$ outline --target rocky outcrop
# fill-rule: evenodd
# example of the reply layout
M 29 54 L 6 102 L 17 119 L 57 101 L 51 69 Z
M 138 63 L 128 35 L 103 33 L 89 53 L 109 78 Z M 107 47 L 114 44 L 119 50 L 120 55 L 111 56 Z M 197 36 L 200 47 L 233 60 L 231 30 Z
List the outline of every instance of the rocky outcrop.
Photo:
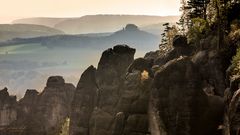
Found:
M 199 69 L 201 76 L 204 81 L 205 88 L 210 89 L 208 88 L 212 87 L 212 92 L 214 95 L 218 95 L 222 97 L 224 96 L 224 92 L 227 86 L 226 79 L 226 71 L 228 67 L 230 62 L 225 59 L 229 57 L 227 55 L 225 52 L 209 51 L 200 51 L 194 55 L 192 59 L 192 61 L 196 64 Z
M 125 28 L 125 30 L 130 31 L 139 31 L 139 28 L 134 24 L 127 24 Z
M 97 69 L 91 66 L 83 73 L 79 82 L 77 89 L 75 93 L 74 101 L 72 107 L 73 108 L 71 116 L 70 135 L 76 135 L 80 134 L 85 135 L 110 135 L 133 134 L 145 134 L 149 133 L 148 128 L 148 117 L 147 112 L 150 87 L 151 82 L 148 77 L 143 77 L 142 73 L 143 72 L 137 69 L 126 75 L 129 65 L 133 62 L 134 58 L 135 49 L 130 48 L 127 46 L 122 45 L 118 45 L 111 49 L 104 51 L 101 58 Z
M 53 134 L 57 134 L 61 126 L 64 122 L 66 118 L 70 116 L 70 109 L 73 96 L 75 89 L 75 87 L 71 84 L 67 84 L 62 77 L 58 76 L 53 76 L 48 79 L 47 84 L 47 85 L 43 91 L 39 96 L 36 109 L 34 111 L 34 117 L 40 121 L 37 122 L 41 122 L 38 128 L 41 127 L 40 129 L 43 129 L 42 133 Z M 36 131 L 40 131 L 39 129 Z
M 70 135 L 88 135 L 90 131 L 90 124 L 89 124 L 92 113 L 94 109 L 97 105 L 97 94 L 99 89 L 98 88 L 96 81 L 96 69 L 92 66 L 90 66 L 82 75 L 80 80 L 77 86 L 76 90 L 72 104 L 71 116 L 70 119 L 71 119 L 70 124 Z
M 38 100 L 38 96 L 39 92 L 36 90 L 34 90 L 28 89 L 25 94 L 23 98 L 19 100 L 21 101 L 18 102 L 18 119 L 27 118 L 29 114 L 30 115 L 31 114 L 37 104 Z
M 237 77 L 230 82 L 230 87 L 225 91 L 228 84 L 226 81 L 225 72 L 229 64 L 226 59 L 228 54 L 223 53 L 219 51 L 204 50 L 193 54 L 193 49 L 187 45 L 184 37 L 176 37 L 174 40 L 174 48 L 163 53 L 159 51 L 147 53 L 144 58 L 138 58 L 134 60 L 135 49 L 129 47 L 125 45 L 118 45 L 103 52 L 97 68 L 92 66 L 88 67 L 82 75 L 75 91 L 73 84 L 67 84 L 61 76 L 55 76 L 49 77 L 43 92 L 39 93 L 35 90 L 27 90 L 25 96 L 18 103 L 10 97 L 6 90 L 0 91 L 0 105 L 11 106 L 13 112 L 17 114 L 9 116 L 8 121 L 5 125 L 4 135 L 15 135 L 14 133 L 25 135 L 48 135 L 66 133 L 69 128 L 69 135 L 172 135 L 220 135 L 223 129 L 227 135 L 239 132 L 239 116 L 238 112 L 239 104 L 239 77 Z M 0 123 L 7 120 L 0 119 Z M 224 116 L 224 104 L 226 112 Z
M 59 76 L 51 76 L 53 77 L 49 77 L 47 82 L 46 86 L 50 88 L 50 87 L 54 88 L 57 87 L 61 87 L 65 85 L 65 79 L 64 81 L 63 77 Z
M 155 74 L 152 93 L 151 94 L 149 111 L 150 129 L 152 135 L 164 135 L 179 134 L 190 135 L 194 134 L 216 135 L 221 134 L 223 127 L 224 100 L 223 99 L 224 92 L 227 86 L 226 79 L 226 70 L 230 63 L 230 54 L 222 51 L 207 50 L 198 52 L 193 55 L 193 48 L 186 45 L 186 38 L 178 36 L 174 38 L 174 44 L 173 50 L 159 55 L 158 51 L 149 53 L 144 57 L 147 59 L 156 58 L 152 69 Z
M 224 95 L 224 100 L 226 105 L 225 108 L 224 126 L 224 135 L 238 135 L 240 130 L 240 118 L 239 111 L 240 103 L 239 105 L 240 93 L 240 86 L 239 88 L 240 81 L 240 77 L 238 76 L 230 76 L 230 83 L 229 88 L 226 89 Z
M 2 89 L 4 90 L 0 90 L 0 133 L 2 130 L 3 129 L 11 123 L 17 119 L 17 105 L 16 96 L 10 96 L 8 92 L 8 89 L 6 88 Z
M 144 58 L 150 60 L 148 59 L 153 59 L 155 65 L 162 66 L 166 64 L 167 62 L 180 57 L 183 56 L 190 56 L 194 54 L 194 47 L 191 46 L 187 44 L 187 38 L 184 36 L 176 35 L 173 40 L 172 47 L 166 46 L 160 46 L 160 50 L 154 52 L 150 52 L 145 55 Z
M 130 48 L 127 46 L 118 45 L 118 46 L 113 47 L 113 49 L 109 49 L 103 52 L 101 59 L 100 59 L 96 73 L 96 77 L 97 83 L 99 90 L 98 100 L 97 105 L 93 112 L 90 122 L 91 127 L 90 130 L 90 135 L 96 135 L 94 134 L 103 135 L 110 135 L 112 131 L 111 130 L 115 115 L 117 113 L 115 108 L 118 103 L 120 97 L 121 89 L 123 82 L 125 78 L 126 71 L 128 67 L 132 62 L 134 58 L 135 49 Z
M 203 135 L 218 135 L 222 132 L 223 116 L 224 108 L 223 95 L 224 91 L 227 86 L 225 82 L 225 71 L 229 63 L 227 62 L 223 53 L 209 50 L 201 51 L 193 55 L 193 48 L 186 45 L 186 41 L 184 37 L 177 37 L 174 42 L 176 44 L 181 41 L 181 45 L 175 45 L 173 49 L 161 55 L 158 51 L 149 53 L 143 58 L 139 58 L 133 61 L 134 50 L 126 46 L 116 46 L 112 49 L 105 50 L 102 55 L 97 69 L 91 66 L 83 74 L 79 82 L 72 106 L 71 122 L 70 127 L 70 134 L 73 135 L 81 134 L 86 135 L 111 135 L 134 134 L 142 135 L 146 134 L 159 135 Z
M 151 59 L 138 58 L 134 60 L 128 68 L 127 72 L 130 73 L 132 73 L 134 71 L 141 71 L 139 72 L 147 71 L 149 76 L 152 77 L 154 77 L 154 75 L 152 71 L 152 68 L 154 64 L 154 60 L 152 59 Z
M 198 67 L 188 58 L 180 58 L 169 62 L 159 71 L 155 75 L 151 101 L 152 103 L 152 108 L 150 113 L 151 128 L 153 133 L 157 135 L 167 134 L 168 135 L 215 135 L 219 134 L 218 127 L 221 123 L 223 112 L 223 100 L 219 97 L 215 96 L 211 96 L 211 97 L 204 93 L 202 85 L 203 82 Z
M 116 113 L 115 118 L 113 126 L 113 135 L 118 135 L 127 134 L 125 135 L 136 134 L 141 135 L 150 134 L 149 128 L 148 117 L 148 111 L 149 99 L 151 88 L 151 84 L 152 80 L 148 75 L 147 71 L 142 72 L 139 70 L 128 74 L 125 79 L 123 85 L 121 89 L 121 95 L 118 103 L 116 107 Z
M 15 98 L 16 107 L 15 116 L 14 120 L 6 124 L 6 127 L 2 133 L 9 135 L 19 135 L 17 134 L 26 135 L 45 135 L 60 134 L 60 130 L 68 117 L 70 116 L 70 110 L 75 88 L 72 84 L 65 83 L 64 79 L 60 76 L 53 76 L 48 78 L 47 84 L 42 93 L 39 94 L 36 90 L 27 90 L 24 97 L 17 103 Z

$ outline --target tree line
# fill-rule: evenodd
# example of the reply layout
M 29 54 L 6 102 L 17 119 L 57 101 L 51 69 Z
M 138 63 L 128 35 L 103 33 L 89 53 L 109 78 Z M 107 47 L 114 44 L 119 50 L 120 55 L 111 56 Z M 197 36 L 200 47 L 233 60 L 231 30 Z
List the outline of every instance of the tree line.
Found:
M 165 29 L 164 33 L 162 35 L 162 41 L 160 45 L 166 45 L 171 43 L 173 38 L 172 36 L 178 35 L 180 34 L 188 37 L 190 43 L 194 41 L 196 45 L 200 45 L 200 40 L 202 39 L 209 34 L 209 33 L 214 31 L 217 36 L 216 40 L 218 48 L 221 48 L 221 43 L 223 42 L 224 38 L 231 30 L 231 25 L 233 21 L 237 19 L 239 22 L 240 18 L 240 0 L 181 0 L 181 5 L 180 10 L 182 14 L 180 18 L 179 22 L 177 22 L 177 27 L 176 25 L 172 26 L 169 26 L 169 22 L 164 24 Z

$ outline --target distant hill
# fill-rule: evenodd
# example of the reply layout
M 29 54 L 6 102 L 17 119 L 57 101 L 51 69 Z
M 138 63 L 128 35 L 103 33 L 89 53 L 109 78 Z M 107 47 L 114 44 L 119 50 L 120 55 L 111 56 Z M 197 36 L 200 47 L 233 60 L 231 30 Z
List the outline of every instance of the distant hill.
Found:
M 78 18 L 64 18 L 66 19 L 60 18 L 62 19 L 56 18 L 33 18 L 17 20 L 13 21 L 13 23 L 29 23 L 42 25 L 51 26 L 62 31 L 63 31 L 68 34 L 77 34 L 94 33 L 98 33 L 113 32 L 119 30 L 123 26 L 130 23 L 138 25 L 138 26 L 142 26 L 154 24 L 168 22 L 175 22 L 179 20 L 179 16 L 155 16 L 135 15 L 88 15 Z
M 157 36 L 147 32 L 141 30 L 136 26 L 133 24 L 131 24 L 120 30 L 111 34 L 108 33 L 104 34 L 105 33 L 98 35 L 99 34 L 73 35 L 60 35 L 50 36 L 31 38 L 20 38 L 11 40 L 7 42 L 4 42 L 0 43 L 0 46 L 14 45 L 21 44 L 33 44 L 37 43 L 48 47 L 48 48 L 63 47 L 76 47 L 96 49 L 102 49 L 110 47 L 115 44 L 127 44 L 139 49 L 152 49 L 152 47 L 156 47 L 160 41 L 160 36 Z
M 43 17 L 39 17 L 37 18 L 26 18 L 14 20 L 12 23 L 15 24 L 31 24 L 42 25 L 50 27 L 53 27 L 57 24 L 65 20 L 67 20 L 67 18 L 49 18 Z
M 49 36 L 53 35 L 64 34 L 62 31 L 52 28 L 46 26 L 25 24 L 0 24 L 0 41 L 4 41 L 9 40 L 15 38 L 30 38 L 42 36 Z

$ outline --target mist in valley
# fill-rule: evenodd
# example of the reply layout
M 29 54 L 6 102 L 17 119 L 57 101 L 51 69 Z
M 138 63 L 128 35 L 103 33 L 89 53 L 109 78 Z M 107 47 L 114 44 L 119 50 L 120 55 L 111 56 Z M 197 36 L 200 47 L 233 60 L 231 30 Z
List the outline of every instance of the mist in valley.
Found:
M 49 76 L 59 75 L 64 77 L 65 81 L 72 83 L 76 86 L 82 73 L 88 66 L 93 65 L 97 67 L 99 59 L 104 50 L 118 44 L 126 44 L 137 49 L 135 57 L 143 57 L 148 52 L 152 50 L 156 50 L 160 41 L 160 36 L 155 34 L 144 31 L 140 29 L 135 24 L 129 24 L 115 32 L 109 33 L 100 33 L 72 35 L 59 35 L 23 38 L 13 38 L 0 43 L 1 47 L 0 48 L 0 85 L 8 88 L 11 95 L 17 95 L 19 100 L 24 94 L 27 89 L 37 89 L 39 92 L 43 90 Z

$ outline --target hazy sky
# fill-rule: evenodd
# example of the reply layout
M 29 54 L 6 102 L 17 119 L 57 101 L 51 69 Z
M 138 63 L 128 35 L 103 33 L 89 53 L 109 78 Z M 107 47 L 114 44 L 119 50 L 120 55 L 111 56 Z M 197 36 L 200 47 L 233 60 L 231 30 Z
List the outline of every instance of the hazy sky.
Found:
M 25 17 L 79 17 L 84 15 L 95 14 L 134 14 L 155 15 L 159 15 L 163 16 L 170 15 L 179 15 L 180 0 L 1 0 L 0 11 L 0 23 L 7 22 L 13 19 Z

